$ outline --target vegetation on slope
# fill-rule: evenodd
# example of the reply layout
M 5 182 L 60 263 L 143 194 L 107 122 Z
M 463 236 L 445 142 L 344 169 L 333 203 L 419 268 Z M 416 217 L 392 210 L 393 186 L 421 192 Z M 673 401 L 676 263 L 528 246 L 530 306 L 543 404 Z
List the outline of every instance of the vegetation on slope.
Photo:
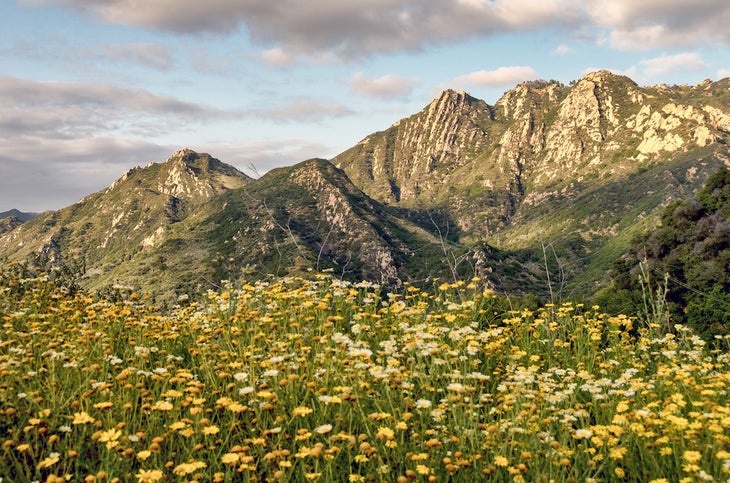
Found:
M 730 473 L 730 357 L 725 350 L 712 351 L 691 330 L 680 325 L 665 333 L 658 325 L 622 315 L 614 317 L 582 304 L 546 305 L 536 310 L 505 311 L 501 300 L 481 288 L 481 281 L 436 285 L 428 291 L 410 287 L 400 294 L 385 293 L 371 283 L 346 283 L 324 275 L 263 281 L 209 292 L 206 302 L 181 301 L 172 310 L 163 313 L 142 297 L 120 286 L 113 301 L 64 292 L 43 277 L 25 279 L 18 264 L 0 271 L 0 398 L 1 478 L 8 481 L 134 481 L 141 482 L 172 481 L 474 481 L 488 476 L 492 481 L 687 481 L 727 478 Z
M 640 263 L 644 263 L 655 282 L 665 282 L 668 306 L 675 320 L 686 322 L 709 340 L 716 334 L 726 335 L 730 326 L 730 169 L 722 168 L 708 179 L 704 187 L 694 196 L 677 201 L 667 206 L 661 217 L 661 227 L 642 234 L 634 240 L 632 254 L 617 261 L 612 270 L 613 286 L 598 299 L 616 305 L 621 304 L 624 309 L 640 300 L 641 288 L 636 277 Z

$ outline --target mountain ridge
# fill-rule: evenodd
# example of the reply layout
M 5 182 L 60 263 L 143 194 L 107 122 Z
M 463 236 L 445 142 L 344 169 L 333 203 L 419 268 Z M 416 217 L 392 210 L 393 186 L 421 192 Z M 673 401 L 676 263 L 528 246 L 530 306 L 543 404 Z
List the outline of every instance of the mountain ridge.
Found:
M 695 192 L 716 169 L 730 163 L 730 79 L 693 86 L 639 86 L 627 77 L 598 70 L 567 86 L 554 81 L 525 82 L 508 91 L 492 106 L 462 91 L 444 90 L 422 110 L 362 139 L 358 144 L 329 160 L 316 159 L 273 170 L 255 180 L 205 153 L 183 150 L 174 153 L 166 162 L 133 168 L 104 190 L 90 195 L 74 205 L 0 232 L 0 256 L 16 260 L 40 255 L 53 265 L 82 257 L 88 270 L 83 278 L 93 288 L 127 282 L 172 293 L 209 286 L 221 278 L 237 278 L 244 272 L 290 274 L 309 269 L 330 269 L 344 277 L 371 279 L 391 288 L 439 277 L 454 279 L 478 275 L 493 289 L 554 296 L 553 281 L 560 280 L 559 294 L 589 293 L 608 283 L 604 272 L 637 232 L 656 226 L 662 206 Z
M 0 219 L 12 218 L 16 218 L 18 221 L 23 222 L 31 220 L 41 215 L 41 213 L 29 212 L 23 212 L 14 208 L 4 212 L 0 212 Z

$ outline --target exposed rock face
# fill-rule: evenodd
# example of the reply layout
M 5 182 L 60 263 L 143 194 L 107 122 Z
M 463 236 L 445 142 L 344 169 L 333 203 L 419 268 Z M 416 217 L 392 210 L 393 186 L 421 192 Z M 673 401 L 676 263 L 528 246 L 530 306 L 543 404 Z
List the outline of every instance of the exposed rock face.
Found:
M 9 216 L 0 218 L 0 237 L 7 233 L 22 225 L 24 223 L 20 219 L 14 216 Z
M 331 161 L 310 160 L 288 168 L 274 169 L 256 181 L 205 154 L 182 149 L 165 162 L 132 169 L 108 188 L 71 206 L 19 225 L 11 220 L 0 223 L 0 257 L 23 259 L 39 255 L 54 264 L 82 258 L 87 267 L 86 286 L 97 289 L 118 281 L 166 293 L 211 285 L 224 278 L 239 278 L 243 272 L 296 274 L 308 269 L 333 268 L 340 276 L 374 281 L 396 288 L 403 282 L 425 282 L 434 277 L 463 278 L 479 274 L 493 288 L 507 292 L 543 290 L 546 295 L 551 281 L 585 294 L 598 287 L 611 259 L 628 248 L 630 236 L 655 224 L 663 205 L 689 195 L 723 164 L 730 165 L 730 79 L 693 86 L 638 86 L 628 78 L 604 71 L 591 73 L 570 86 L 541 81 L 524 83 L 507 92 L 493 107 L 462 92 L 445 91 L 418 113 L 368 137 Z
M 492 121 L 493 115 L 491 108 L 482 101 L 474 98 L 465 93 L 446 90 L 420 113 L 398 122 L 387 131 L 371 135 L 346 152 L 334 159 L 333 163 L 346 171 L 356 184 L 361 187 L 369 185 L 368 194 L 377 200 L 395 202 L 429 196 L 448 173 L 474 160 L 476 153 L 491 141 L 486 126 Z
M 19 227 L 0 239 L 0 252 L 13 253 L 16 258 L 27 258 L 34 253 L 40 253 L 59 263 L 64 259 L 83 255 L 90 265 L 108 265 L 96 268 L 101 271 L 110 269 L 122 260 L 130 258 L 137 252 L 153 248 L 163 241 L 171 225 L 184 219 L 200 205 L 213 197 L 232 189 L 239 188 L 251 180 L 246 175 L 206 154 L 199 154 L 189 150 L 180 150 L 163 163 L 133 168 L 106 189 L 86 197 L 77 203 L 61 210 L 48 213 Z
M 575 184 L 590 180 L 608 183 L 641 167 L 664 161 L 696 149 L 714 146 L 720 148 L 727 137 L 730 112 L 727 81 L 706 82 L 694 87 L 669 88 L 664 86 L 641 88 L 628 78 L 603 71 L 587 74 L 570 88 L 554 82 L 527 82 L 509 91 L 492 107 L 463 93 L 445 91 L 418 114 L 396 123 L 388 130 L 369 136 L 358 145 L 333 159 L 361 189 L 376 199 L 399 206 L 450 210 L 462 230 L 483 237 L 512 223 L 524 201 L 534 206 L 550 198 L 546 193 L 575 194 Z M 477 203 L 463 203 L 464 198 L 477 194 Z

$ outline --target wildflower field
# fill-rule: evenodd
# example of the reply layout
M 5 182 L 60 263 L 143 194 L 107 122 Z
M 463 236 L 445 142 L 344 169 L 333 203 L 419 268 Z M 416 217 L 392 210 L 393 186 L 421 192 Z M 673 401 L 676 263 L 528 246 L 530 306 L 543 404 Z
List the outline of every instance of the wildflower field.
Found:
M 401 294 L 384 293 L 370 283 L 350 284 L 325 275 L 225 286 L 202 302 L 182 301 L 164 312 L 124 287 L 110 300 L 65 293 L 45 278 L 23 278 L 6 270 L 0 273 L 0 433 L 2 482 L 311 481 L 377 482 L 442 481 L 724 481 L 730 477 L 730 357 L 725 350 L 713 350 L 682 326 L 666 332 L 627 316 L 612 317 L 580 304 L 548 305 L 536 311 L 499 311 L 495 296 L 481 289 L 478 281 L 437 285 L 430 292 L 407 286 Z

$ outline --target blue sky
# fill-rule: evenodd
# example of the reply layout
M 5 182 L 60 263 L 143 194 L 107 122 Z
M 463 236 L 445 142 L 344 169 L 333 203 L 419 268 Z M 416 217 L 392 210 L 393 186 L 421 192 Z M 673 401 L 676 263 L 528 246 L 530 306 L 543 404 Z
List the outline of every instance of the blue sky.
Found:
M 133 166 L 165 161 L 174 151 L 186 147 L 210 154 L 251 174 L 314 157 L 332 158 L 368 135 L 420 110 L 444 88 L 462 89 L 492 105 L 508 90 L 524 80 L 553 79 L 567 83 L 599 68 L 627 75 L 640 84 L 690 84 L 730 76 L 730 3 L 725 0 L 454 0 L 4 0 L 0 5 L 0 211 L 16 208 L 26 211 L 59 209 L 105 187 Z

